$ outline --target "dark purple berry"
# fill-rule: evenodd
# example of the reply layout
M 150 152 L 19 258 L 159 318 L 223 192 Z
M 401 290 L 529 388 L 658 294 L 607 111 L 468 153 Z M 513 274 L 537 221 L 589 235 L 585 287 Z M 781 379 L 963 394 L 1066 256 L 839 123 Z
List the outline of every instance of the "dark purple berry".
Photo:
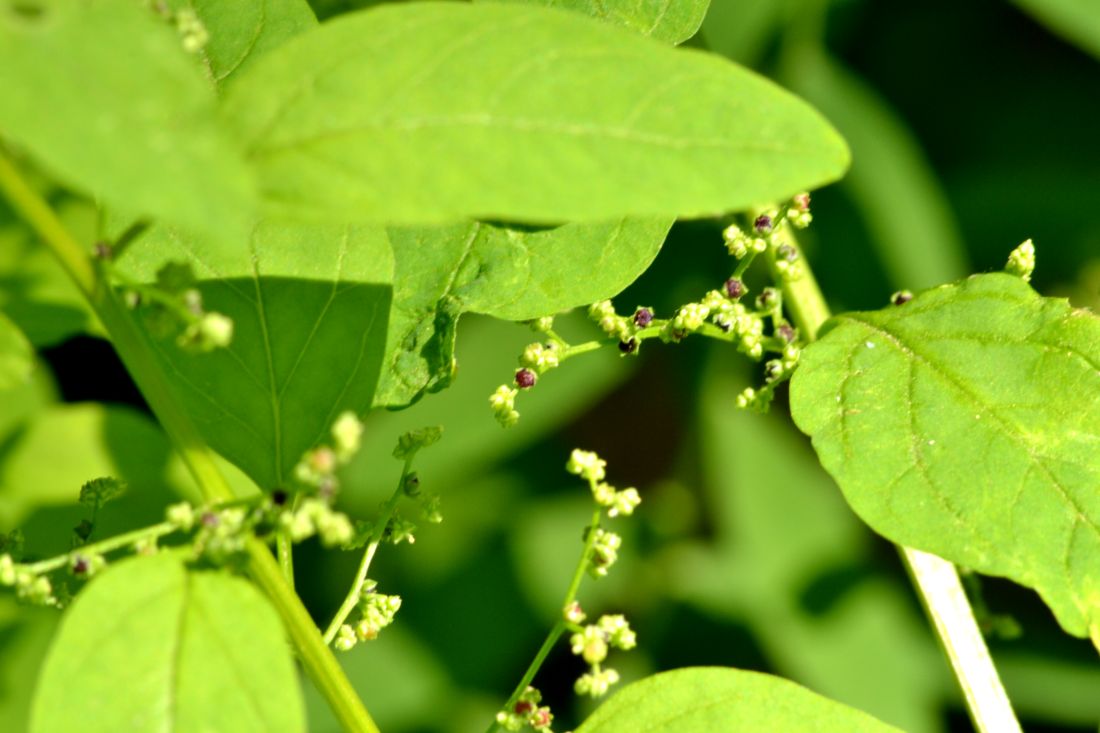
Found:
M 771 230 L 773 222 L 770 216 L 766 214 L 762 214 L 755 219 L 754 226 L 757 232 L 761 233 L 765 233 Z
M 647 308 L 638 308 L 635 313 L 633 319 L 635 326 L 642 328 L 646 327 L 653 321 L 653 313 Z
M 289 498 L 289 495 L 287 491 L 283 489 L 276 489 L 272 492 L 271 497 L 272 503 L 276 506 L 284 506 L 287 502 Z
M 775 332 L 776 335 L 787 343 L 793 343 L 797 335 L 795 329 L 788 324 L 784 323 L 776 327 Z
M 514 712 L 518 715 L 525 716 L 530 714 L 535 711 L 535 707 L 533 703 L 523 700 L 519 700 L 514 707 Z
M 777 253 L 778 257 L 789 262 L 795 262 L 798 258 L 798 252 L 794 247 L 788 244 L 784 244 L 777 248 Z
M 745 287 L 743 282 L 737 278 L 729 278 L 724 285 L 728 296 L 732 299 L 739 299 L 745 292 Z
M 90 562 L 84 555 L 78 555 L 73 559 L 72 566 L 72 571 L 74 575 L 81 576 L 86 575 L 90 569 Z
M 537 378 L 536 374 L 531 370 L 524 368 L 516 371 L 515 376 L 515 382 L 517 386 L 523 389 L 528 389 L 535 385 Z
M 891 299 L 892 304 L 896 306 L 902 305 L 913 299 L 913 293 L 905 289 L 894 294 Z
M 631 354 L 637 349 L 637 341 L 633 337 L 625 341 L 620 341 L 618 347 L 621 353 L 626 354 Z

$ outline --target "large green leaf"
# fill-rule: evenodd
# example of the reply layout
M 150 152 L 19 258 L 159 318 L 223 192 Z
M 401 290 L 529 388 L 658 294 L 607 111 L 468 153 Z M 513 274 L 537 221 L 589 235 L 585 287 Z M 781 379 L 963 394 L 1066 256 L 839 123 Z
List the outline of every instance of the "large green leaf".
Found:
M 1018 5 L 1044 24 L 1051 30 L 1095 56 L 1100 57 L 1100 10 L 1094 0 L 1012 0 Z
M 305 730 L 304 710 L 292 656 L 275 611 L 251 584 L 221 572 L 189 572 L 176 556 L 164 555 L 124 560 L 93 581 L 68 610 L 42 670 L 32 708 L 30 733 L 149 731 L 158 730 L 176 733 L 205 733 L 209 731 L 288 733 Z
M 216 125 L 214 95 L 184 51 L 174 29 L 141 4 L 128 0 L 20 2 L 1 0 L 0 11 L 0 137 L 23 147 L 63 182 L 112 205 L 202 231 L 229 233 L 243 232 L 253 205 L 253 182 L 238 150 Z
M 1100 320 L 1087 312 L 1071 309 L 1065 301 L 1040 298 L 1023 280 L 1004 274 L 989 274 L 929 291 L 904 306 L 876 312 L 847 314 L 836 318 L 824 338 L 807 349 L 791 388 L 792 413 L 799 427 L 811 436 L 823 465 L 834 475 L 850 504 L 871 526 L 895 542 L 923 549 L 985 573 L 1005 576 L 1038 590 L 1068 633 L 1100 637 L 1100 412 Z
M 837 133 L 812 108 L 763 79 L 720 58 L 697 51 L 678 50 L 570 12 L 523 5 L 424 2 L 382 7 L 341 17 L 266 54 L 228 86 L 224 109 L 262 180 L 269 209 L 285 215 L 368 219 L 417 225 L 471 217 L 533 221 L 608 220 L 630 215 L 705 216 L 745 207 L 836 179 L 847 166 L 848 151 Z
M 34 365 L 34 350 L 21 330 L 0 310 L 0 390 L 5 390 L 27 382 L 30 378 Z
M 578 11 L 612 24 L 623 26 L 643 35 L 671 43 L 678 44 L 692 37 L 701 26 L 711 0 L 488 0 L 496 2 L 509 2 L 525 4 L 535 4 Z
M 178 8 L 191 8 L 206 28 L 209 37 L 199 53 L 214 82 L 219 86 L 250 64 L 260 55 L 317 24 L 314 14 L 306 0 L 264 0 L 237 3 L 218 0 L 173 0 L 172 6 Z
M 454 372 L 454 336 L 458 317 L 465 312 L 476 312 L 511 320 L 523 320 L 551 314 L 614 296 L 639 276 L 655 257 L 671 224 L 668 220 L 630 219 L 607 223 L 571 224 L 549 229 L 518 229 L 477 222 L 434 228 L 390 228 L 396 264 L 393 303 L 383 376 L 374 404 L 390 406 L 406 405 L 426 390 L 435 391 L 448 385 Z
M 733 669 L 700 667 L 680 669 L 655 675 L 628 686 L 613 696 L 577 729 L 577 733 L 635 733 L 643 730 L 649 733 L 756 733 L 760 731 L 782 731 L 791 733 L 825 731 L 845 731 L 849 733 L 898 733 L 898 729 L 889 726 L 864 713 L 829 700 L 791 682 L 765 674 Z
M 276 224 L 267 221 L 257 226 L 247 246 L 231 248 L 205 240 L 187 239 L 169 230 L 155 230 L 131 245 L 119 265 L 132 276 L 152 283 L 158 268 L 169 260 L 190 262 L 195 269 L 206 308 L 229 315 L 234 321 L 234 338 L 229 348 L 198 354 L 181 350 L 172 338 L 150 338 L 180 400 L 212 446 L 248 474 L 260 487 L 269 489 L 284 484 L 303 452 L 325 437 L 335 416 L 344 409 L 364 413 L 372 404 L 385 344 L 394 260 L 384 230 L 368 227 Z

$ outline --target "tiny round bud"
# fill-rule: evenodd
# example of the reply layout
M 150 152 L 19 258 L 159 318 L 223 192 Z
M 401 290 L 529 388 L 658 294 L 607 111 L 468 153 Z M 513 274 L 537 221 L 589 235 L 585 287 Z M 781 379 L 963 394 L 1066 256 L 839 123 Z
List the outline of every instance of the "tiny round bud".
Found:
M 88 558 L 82 555 L 77 555 L 72 558 L 71 567 L 72 573 L 77 576 L 82 576 L 87 574 L 91 566 L 91 564 Z
M 517 386 L 522 389 L 528 389 L 534 386 L 537 380 L 536 374 L 533 371 L 523 368 L 516 371 L 514 380 Z
M 779 294 L 777 290 L 769 287 L 764 289 L 758 297 L 756 303 L 758 308 L 766 310 L 771 309 L 775 305 L 779 298 Z
M 271 493 L 271 499 L 273 504 L 280 507 L 285 505 L 289 498 L 289 494 L 285 489 L 277 488 Z
M 891 297 L 891 303 L 896 306 L 903 305 L 913 299 L 913 292 L 906 290 L 902 290 L 894 293 Z
M 760 233 L 765 233 L 771 230 L 773 223 L 771 216 L 763 214 L 755 218 L 754 225 L 755 230 Z
M 793 197 L 793 204 L 800 210 L 805 211 L 809 209 L 811 198 L 809 192 L 803 192 Z
M 637 348 L 637 341 L 633 337 L 625 341 L 620 341 L 618 345 L 619 351 L 624 354 L 630 354 L 635 352 Z
M 406 477 L 403 483 L 403 492 L 410 497 L 417 497 L 421 492 L 419 475 L 415 472 L 411 472 Z
M 784 323 L 776 327 L 775 331 L 775 335 L 787 342 L 788 344 L 793 342 L 797 336 L 795 329 L 788 324 Z
M 530 714 L 536 710 L 534 703 L 526 700 L 519 700 L 514 707 L 514 712 L 518 715 L 525 716 Z
M 794 247 L 788 244 L 784 244 L 777 248 L 777 256 L 781 259 L 787 262 L 795 262 L 798 258 L 798 252 Z
M 743 281 L 737 278 L 729 278 L 725 284 L 725 290 L 730 299 L 739 299 L 745 292 L 745 287 Z
M 641 307 L 636 310 L 636 311 L 633 317 L 634 324 L 640 328 L 645 328 L 653 321 L 653 313 L 649 308 Z

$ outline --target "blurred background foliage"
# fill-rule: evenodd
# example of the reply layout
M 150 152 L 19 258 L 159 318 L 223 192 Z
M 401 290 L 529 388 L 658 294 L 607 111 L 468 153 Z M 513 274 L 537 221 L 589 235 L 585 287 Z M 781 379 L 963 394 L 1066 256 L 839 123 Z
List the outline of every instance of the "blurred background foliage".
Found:
M 405 598 L 397 623 L 376 641 L 341 657 L 371 711 L 386 732 L 481 731 L 523 671 L 552 621 L 577 555 L 588 504 L 585 486 L 562 470 L 570 448 L 585 447 L 607 457 L 612 483 L 637 486 L 645 500 L 638 515 L 623 524 L 625 552 L 608 579 L 583 587 L 582 602 L 592 612 L 625 612 L 640 636 L 640 648 L 611 660 L 628 681 L 673 666 L 719 664 L 775 672 L 915 733 L 971 729 L 946 663 L 929 631 L 893 548 L 860 525 L 786 416 L 782 398 L 768 417 L 737 412 L 733 397 L 757 376 L 732 350 L 690 341 L 678 347 L 648 346 L 638 360 L 602 352 L 573 360 L 520 399 L 521 424 L 504 432 L 491 417 L 486 396 L 511 374 L 516 356 L 533 335 L 523 326 L 468 316 L 459 328 L 459 377 L 452 388 L 399 412 L 370 415 L 366 447 L 345 475 L 344 509 L 369 517 L 399 478 L 400 464 L 388 455 L 402 430 L 444 424 L 444 441 L 421 454 L 418 468 L 424 487 L 442 494 L 445 522 L 422 530 L 415 545 L 384 549 L 371 571 L 385 591 Z M 849 140 L 856 162 L 844 182 L 813 194 L 815 222 L 804 243 L 835 310 L 881 307 L 896 288 L 921 289 L 973 272 L 999 269 L 1016 243 L 1033 236 L 1040 252 L 1036 288 L 1100 308 L 1100 148 L 1095 131 L 1100 111 L 1100 11 L 1073 0 L 886 3 L 863 0 L 715 0 L 701 32 L 688 43 L 750 65 L 818 106 Z M 64 552 L 86 509 L 75 503 L 80 484 L 93 476 L 120 475 L 134 488 L 97 517 L 97 537 L 156 520 L 172 496 L 193 496 L 188 478 L 113 354 L 61 274 L 7 210 L 0 207 L 0 306 L 39 346 L 45 367 L 34 384 L 0 395 L 0 532 L 23 527 L 29 556 Z M 1094 731 L 1100 716 L 1100 667 L 1089 644 L 1064 636 L 1035 595 L 1002 580 L 972 582 L 999 668 L 1028 731 Z M 717 221 L 679 223 L 653 267 L 617 301 L 623 310 L 646 303 L 664 314 L 721 282 L 729 272 Z M 22 730 L 36 671 L 57 621 L 52 611 L 22 608 L 5 596 L 0 599 L 0 730 Z M 299 590 L 318 619 L 327 619 L 345 591 L 358 558 L 305 545 L 298 553 Z M 565 730 L 587 711 L 569 692 L 583 665 L 562 645 L 538 677 Z M 53 200 L 76 231 L 93 230 L 89 207 L 57 193 Z M 318 695 L 308 690 L 312 731 L 337 730 Z M 315 0 L 322 18 L 374 3 Z M 581 341 L 593 333 L 582 317 L 561 320 L 562 333 Z

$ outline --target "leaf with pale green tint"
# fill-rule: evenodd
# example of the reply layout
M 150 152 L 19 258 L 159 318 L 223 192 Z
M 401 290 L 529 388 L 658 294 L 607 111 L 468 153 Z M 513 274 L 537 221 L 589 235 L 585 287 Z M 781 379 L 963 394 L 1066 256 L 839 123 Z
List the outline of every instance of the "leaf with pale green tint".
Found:
M 253 203 L 253 183 L 239 150 L 217 126 L 214 94 L 184 50 L 174 28 L 141 3 L 124 0 L 93 2 L 43 1 L 32 5 L 5 0 L 0 5 L 0 137 L 25 149 L 63 183 L 114 206 L 193 229 L 230 236 L 244 231 Z
M 304 711 L 293 658 L 274 608 L 250 583 L 223 572 L 189 572 L 176 555 L 162 555 L 124 560 L 94 579 L 66 613 L 40 675 L 32 707 L 30 733 L 67 733 L 78 730 L 88 733 L 162 730 L 177 733 L 204 733 L 215 730 L 239 733 L 291 733 L 305 731 Z
M 534 4 L 577 11 L 614 25 L 620 25 L 643 35 L 675 44 L 681 43 L 692 37 L 701 26 L 711 0 L 488 0 L 494 2 L 510 2 L 524 4 Z
M 666 220 L 628 219 L 610 223 L 570 224 L 548 229 L 507 227 L 477 222 L 434 228 L 391 228 L 389 233 L 396 263 L 393 306 L 387 343 L 385 366 L 375 404 L 389 406 L 407 405 L 425 391 L 437 391 L 449 385 L 454 371 L 454 333 L 461 313 L 476 312 L 511 320 L 524 320 L 555 313 L 617 295 L 646 269 L 658 252 L 672 223 Z
M 205 309 L 230 316 L 235 326 L 230 346 L 207 353 L 192 353 L 178 347 L 174 336 L 149 340 L 171 380 L 172 389 L 210 445 L 244 471 L 264 490 L 286 484 L 303 453 L 327 437 L 335 417 L 345 409 L 364 414 L 372 405 L 385 345 L 394 261 L 383 229 L 357 226 L 294 225 L 261 222 L 248 242 L 233 248 L 208 240 L 192 239 L 166 229 L 153 230 L 133 243 L 120 259 L 119 267 L 131 277 L 151 283 L 165 261 L 188 261 L 199 280 Z
M 549 222 L 614 219 L 625 216 L 709 216 L 792 194 L 837 179 L 847 166 L 848 152 L 841 138 L 815 110 L 771 83 L 716 56 L 692 50 L 679 50 L 576 14 L 528 5 L 424 2 L 384 6 L 338 18 L 264 55 L 227 88 L 223 113 L 235 129 L 262 183 L 268 210 L 285 215 L 424 224 L 474 218 Z
M 20 330 L 4 313 L 0 311 L 0 390 L 12 388 L 25 383 L 30 379 L 34 366 L 34 350 L 24 334 Z
M 617 692 L 577 729 L 577 733 L 693 733 L 758 733 L 762 731 L 782 731 L 789 733 L 828 731 L 844 731 L 848 733 L 900 733 L 895 729 L 862 712 L 832 701 L 784 679 L 756 672 L 716 667 L 694 667 L 660 673 L 630 685 Z
M 264 53 L 276 47 L 295 35 L 317 25 L 316 17 L 306 0 L 262 0 L 250 2 L 225 2 L 221 0 L 172 0 L 168 5 L 174 9 L 191 8 L 210 36 L 198 54 L 216 84 L 220 86 Z
M 1100 638 L 1100 415 L 1100 320 L 1086 311 L 1071 309 L 1066 301 L 1039 297 L 1023 280 L 1004 274 L 989 274 L 928 291 L 902 307 L 838 316 L 821 340 L 807 348 L 791 387 L 792 413 L 799 427 L 811 436 L 822 464 L 834 476 L 852 507 L 872 527 L 895 542 L 922 549 L 981 572 L 1006 577 L 1037 590 L 1070 634 Z
M 1100 10 L 1094 0 L 1012 0 L 1019 6 L 1052 31 L 1096 57 L 1100 57 Z
M 943 189 L 913 133 L 869 84 L 814 47 L 803 47 L 787 56 L 784 77 L 797 93 L 829 116 L 853 148 L 853 167 L 840 185 L 851 197 L 868 228 L 872 244 L 894 288 L 920 290 L 962 277 L 968 271 L 961 236 Z

